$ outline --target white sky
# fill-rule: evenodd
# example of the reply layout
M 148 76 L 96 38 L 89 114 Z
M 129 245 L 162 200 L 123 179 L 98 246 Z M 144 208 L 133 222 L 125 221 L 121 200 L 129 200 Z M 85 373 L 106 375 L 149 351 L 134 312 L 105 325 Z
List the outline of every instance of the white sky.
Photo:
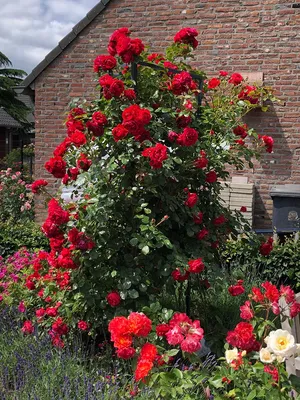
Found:
M 29 73 L 58 43 L 66 34 L 70 32 L 74 25 L 78 22 L 97 4 L 99 0 L 0 0 L 0 51 L 6 55 L 12 62 L 14 68 L 22 69 Z

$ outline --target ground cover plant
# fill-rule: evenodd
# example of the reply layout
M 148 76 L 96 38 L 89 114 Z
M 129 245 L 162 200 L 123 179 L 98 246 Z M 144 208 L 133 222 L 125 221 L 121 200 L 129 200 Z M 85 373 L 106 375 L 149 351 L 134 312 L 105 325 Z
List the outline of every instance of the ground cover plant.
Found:
M 64 185 L 75 186 L 73 202 L 64 204 L 60 198 L 49 198 L 46 180 L 36 180 L 31 187 L 34 194 L 45 193 L 48 205 L 48 217 L 41 228 L 50 242 L 50 251 L 41 251 L 32 256 L 32 262 L 22 269 L 17 282 L 10 282 L 3 289 L 3 304 L 10 304 L 26 310 L 22 330 L 24 334 L 32 334 L 36 323 L 50 338 L 54 347 L 65 348 L 73 332 L 84 332 L 100 342 L 111 340 L 118 359 L 132 360 L 136 394 L 146 385 L 152 390 L 155 398 L 199 398 L 199 396 L 242 399 L 265 398 L 270 391 L 280 398 L 289 398 L 292 384 L 287 378 L 281 361 L 296 354 L 297 349 L 290 336 L 277 330 L 275 322 L 282 311 L 278 302 L 281 297 L 288 297 L 288 307 L 295 318 L 300 310 L 291 288 L 283 286 L 279 290 L 268 281 L 251 291 L 249 301 L 243 305 L 242 318 L 249 322 L 241 322 L 227 334 L 227 343 L 233 347 L 225 374 L 212 380 L 194 354 L 201 350 L 205 333 L 194 306 L 201 287 L 209 285 L 208 276 L 218 265 L 217 249 L 227 240 L 229 232 L 234 238 L 242 227 L 244 206 L 233 216 L 220 200 L 221 180 L 228 178 L 227 165 L 240 169 L 246 164 L 252 165 L 252 158 L 272 152 L 273 138 L 262 136 L 243 123 L 243 117 L 253 109 L 267 110 L 265 102 L 274 99 L 270 89 L 248 84 L 240 73 L 229 74 L 221 69 L 217 77 L 207 80 L 205 74 L 190 66 L 197 43 L 198 32 L 192 28 L 181 29 L 164 54 L 148 53 L 140 39 L 132 37 L 128 28 L 120 28 L 109 39 L 108 55 L 99 55 L 93 63 L 100 97 L 90 103 L 73 104 L 66 120 L 66 136 L 44 167 Z M 227 289 L 233 298 L 246 292 L 243 280 L 236 279 Z M 263 341 L 274 337 L 280 341 L 283 352 L 280 360 L 274 345 L 265 349 Z M 191 368 L 184 371 L 172 366 L 178 357 L 188 358 Z M 270 366 L 264 369 L 265 356 L 257 362 L 262 347 L 265 355 L 269 352 Z M 268 256 L 272 242 L 270 238 L 263 245 L 263 255 Z M 173 294 L 170 308 L 164 302 Z M 257 390 L 262 384 L 264 390 Z

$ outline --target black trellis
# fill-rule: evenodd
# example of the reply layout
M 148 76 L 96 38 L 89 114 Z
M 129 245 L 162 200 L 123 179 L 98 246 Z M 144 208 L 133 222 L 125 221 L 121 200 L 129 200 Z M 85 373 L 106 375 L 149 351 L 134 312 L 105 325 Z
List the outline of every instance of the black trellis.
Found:
M 165 71 L 167 69 L 169 72 L 176 73 L 184 72 L 180 70 L 171 68 L 166 68 L 152 63 L 141 61 L 137 62 L 132 62 L 131 65 L 131 77 L 134 82 L 134 89 L 137 94 L 138 70 L 138 65 L 144 66 L 157 70 Z M 199 76 L 199 75 L 189 71 L 187 71 L 191 76 L 194 80 L 198 82 L 198 86 L 199 92 L 197 96 L 197 105 L 198 105 L 196 114 L 199 116 L 203 95 L 203 77 Z

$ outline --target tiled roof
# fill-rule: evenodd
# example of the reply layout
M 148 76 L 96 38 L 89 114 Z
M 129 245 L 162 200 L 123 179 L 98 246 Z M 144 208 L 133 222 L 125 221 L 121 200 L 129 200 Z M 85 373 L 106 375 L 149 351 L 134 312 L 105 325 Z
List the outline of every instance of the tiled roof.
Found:
M 84 29 L 105 9 L 107 5 L 111 0 L 101 0 L 93 9 L 89 11 L 85 17 L 73 27 L 72 31 L 63 38 L 59 43 L 33 70 L 24 80 L 20 86 L 29 87 L 34 81 L 48 66 L 52 62 L 60 55 L 63 51 L 81 32 Z
M 16 120 L 7 113 L 4 109 L 0 108 L 0 126 L 3 127 L 15 128 L 19 128 L 22 126 Z
M 17 121 L 2 108 L 0 108 L 0 125 L 1 127 L 16 128 L 20 128 L 21 124 Z M 30 96 L 22 94 L 18 94 L 18 99 L 23 102 L 26 106 L 32 110 L 32 112 L 28 113 L 27 120 L 30 124 L 34 122 L 34 117 L 33 112 L 34 105 L 32 100 Z

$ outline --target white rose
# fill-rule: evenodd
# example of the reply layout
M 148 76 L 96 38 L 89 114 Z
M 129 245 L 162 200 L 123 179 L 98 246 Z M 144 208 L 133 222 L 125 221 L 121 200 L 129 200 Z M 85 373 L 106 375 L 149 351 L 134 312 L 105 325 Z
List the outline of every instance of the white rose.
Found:
M 235 360 L 238 358 L 238 349 L 236 348 L 231 349 L 233 350 L 226 350 L 225 353 L 226 362 L 229 364 L 230 364 Z
M 260 352 L 259 353 L 260 358 L 261 362 L 266 363 L 272 363 L 276 358 L 270 351 L 268 348 L 261 348 Z
M 295 344 L 295 340 L 293 336 L 288 331 L 279 329 L 278 330 L 270 332 L 267 342 L 267 343 L 269 350 L 277 356 L 286 357 L 288 357 L 294 354 L 295 354 L 297 346 Z

